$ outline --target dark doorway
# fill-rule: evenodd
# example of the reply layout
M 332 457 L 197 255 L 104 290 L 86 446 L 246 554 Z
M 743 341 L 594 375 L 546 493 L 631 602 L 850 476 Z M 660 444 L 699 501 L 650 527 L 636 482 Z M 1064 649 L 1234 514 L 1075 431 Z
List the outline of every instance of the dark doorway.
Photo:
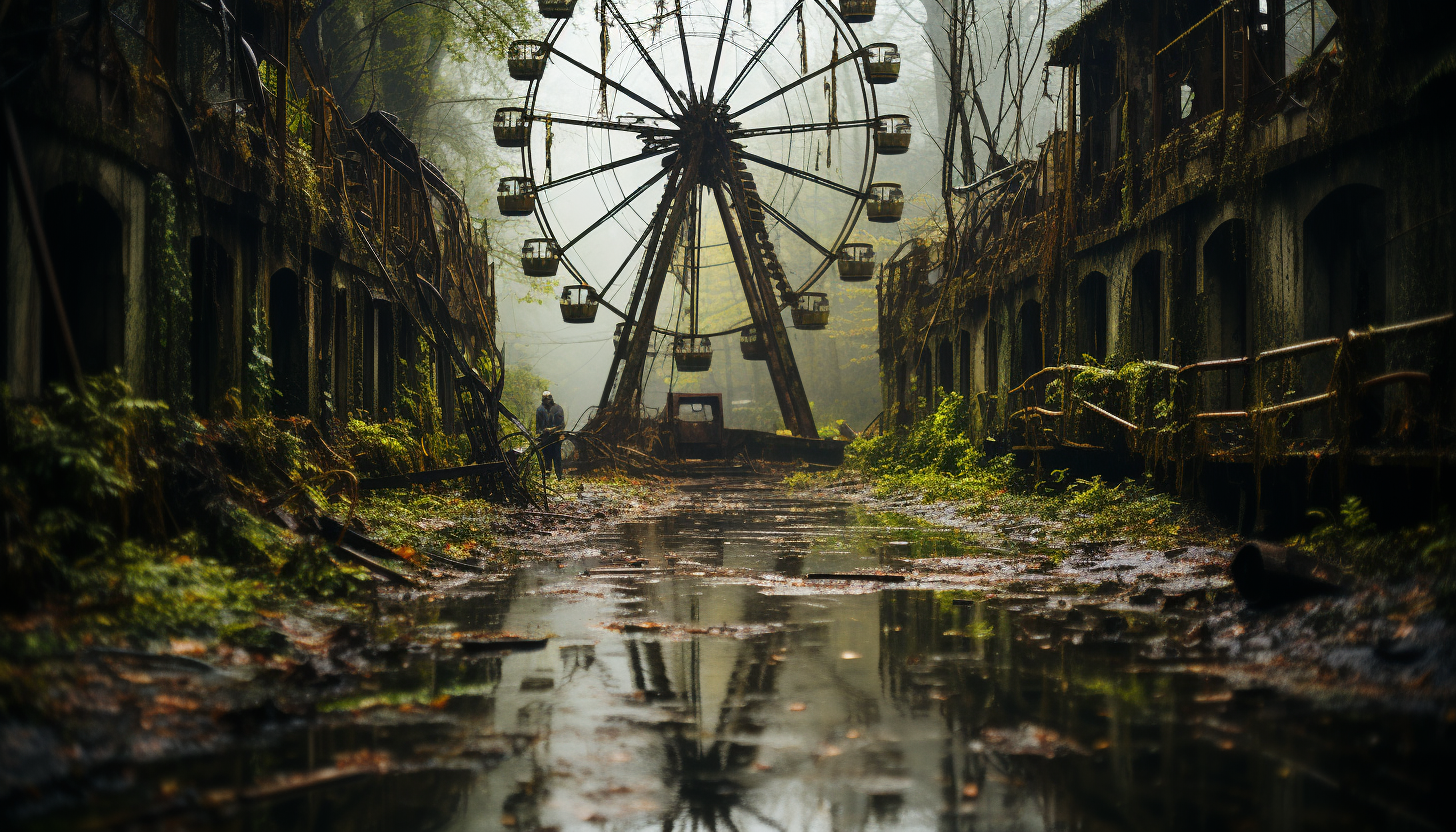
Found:
M 93 190 L 76 184 L 66 184 L 49 191 L 42 200 L 43 225 L 71 335 L 83 374 L 103 373 L 121 365 L 124 360 L 125 282 L 122 267 L 122 223 L 107 201 Z M 64 339 L 49 291 L 43 291 L 41 318 L 41 378 L 46 383 L 68 379 L 71 373 Z
M 902 361 L 897 364 L 896 413 L 896 422 L 903 425 L 909 424 L 909 416 L 911 409 L 910 403 L 907 399 L 907 379 L 908 373 L 906 364 Z
M 1131 358 L 1155 361 L 1160 358 L 1162 294 L 1162 257 L 1160 252 L 1149 252 L 1139 259 L 1131 274 L 1130 336 L 1127 342 Z
M 1385 302 L 1384 246 L 1385 228 L 1383 191 L 1370 186 L 1354 185 L 1338 189 L 1322 200 L 1304 221 L 1304 338 L 1309 339 L 1333 335 L 1342 337 L 1349 329 L 1384 324 Z
M 1244 223 L 1238 219 L 1225 222 L 1213 232 L 1203 246 L 1204 284 L 1205 299 L 1209 320 L 1205 343 L 1204 358 L 1230 358 L 1247 356 L 1250 350 L 1249 325 L 1247 246 Z M 1205 373 L 1205 405 L 1216 410 L 1235 410 L 1243 408 L 1245 371 L 1239 367 L 1227 370 Z
M 919 359 L 919 366 L 917 376 L 917 388 L 918 397 L 923 400 L 924 406 L 932 411 L 936 405 L 933 387 L 933 376 L 932 357 L 929 346 L 921 347 Z
M 962 395 L 968 398 L 971 394 L 971 375 L 972 341 L 970 331 L 962 329 L 959 333 L 958 340 L 959 353 L 960 357 L 959 364 L 959 389 Z
M 954 362 L 953 347 L 950 339 L 941 339 L 937 352 L 937 366 L 939 381 L 940 395 L 943 397 L 954 390 Z
M 336 289 L 332 295 L 333 352 L 332 415 L 336 418 L 342 418 L 348 413 L 352 399 L 350 365 L 348 301 L 348 292 L 344 289 Z
M 269 317 L 275 392 L 272 404 L 273 413 L 280 416 L 305 414 L 307 409 L 307 354 L 305 324 L 301 294 L 303 288 L 296 273 L 290 269 L 281 269 L 271 277 L 269 291 Z
M 1093 271 L 1080 282 L 1078 290 L 1077 325 L 1078 356 L 1088 356 L 1098 362 L 1105 362 L 1107 355 L 1108 307 L 1108 283 L 1106 275 Z
M 197 415 L 212 417 L 221 398 L 231 386 L 235 320 L 234 263 L 218 242 L 210 238 L 196 237 L 191 243 L 192 323 L 192 406 Z
M 1039 302 L 1032 300 L 1025 303 L 1021 306 L 1018 317 L 1018 322 L 1020 353 L 1020 375 L 1018 384 L 1044 367 L 1041 306 Z
M 994 320 L 988 320 L 984 330 L 983 347 L 984 375 L 984 389 L 991 395 L 996 395 L 999 389 L 1000 334 L 998 326 Z
M 387 419 L 393 412 L 395 386 L 394 382 L 395 346 L 393 305 L 386 301 L 374 301 L 372 313 L 372 333 L 371 368 L 373 379 L 371 409 L 377 419 Z
M 1381 325 L 1386 322 L 1384 251 L 1385 235 L 1384 193 L 1380 189 L 1366 185 L 1348 185 L 1332 192 L 1307 216 L 1303 224 L 1304 279 L 1303 286 L 1304 338 L 1341 337 L 1351 330 Z M 1303 396 L 1323 392 L 1329 385 L 1334 368 L 1334 350 L 1312 354 L 1303 361 Z M 1380 393 L 1363 396 L 1353 429 L 1359 439 L 1369 439 L 1378 429 L 1383 408 Z M 1369 343 L 1354 355 L 1356 373 L 1363 379 L 1380 374 L 1386 360 L 1378 344 Z M 1305 419 L 1307 429 L 1316 429 L 1320 414 L 1310 412 Z

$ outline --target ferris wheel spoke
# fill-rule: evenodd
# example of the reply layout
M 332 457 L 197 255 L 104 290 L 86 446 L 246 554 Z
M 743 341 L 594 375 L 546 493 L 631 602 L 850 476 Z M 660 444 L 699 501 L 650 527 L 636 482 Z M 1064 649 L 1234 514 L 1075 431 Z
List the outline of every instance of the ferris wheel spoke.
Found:
M 618 203 L 608 212 L 564 245 L 559 247 L 559 252 L 567 251 L 589 234 L 609 220 L 638 197 L 650 187 L 676 169 L 674 165 L 661 170 Z
M 789 228 L 794 234 L 802 239 L 826 257 L 835 257 L 836 255 L 823 246 L 814 238 L 769 203 L 761 200 L 760 204 L 764 211 L 771 215 L 781 223 Z
M 732 6 L 732 0 L 726 0 L 720 31 L 716 45 L 713 63 L 708 86 L 706 92 L 706 99 L 712 100 L 721 60 L 723 45 L 726 40 L 726 32 L 731 14 Z
M 740 149 L 737 154 L 745 159 L 754 161 L 774 169 L 823 186 L 857 198 L 864 198 L 866 194 L 839 183 L 794 168 L 764 157 Z
M 649 134 L 654 137 L 659 136 L 677 136 L 678 130 L 671 130 L 643 124 L 627 124 L 613 121 L 575 118 L 567 116 L 562 116 L 552 113 L 532 113 L 531 119 L 537 121 L 550 120 L 552 124 L 562 124 L 607 130 L 611 130 L 641 134 Z
M 578 61 L 561 50 L 553 50 L 551 54 L 562 58 L 574 66 L 587 73 L 652 110 L 668 120 L 675 120 L 674 116 L 659 106 L 596 70 Z
M 796 0 L 787 13 L 771 33 L 751 56 L 724 94 L 721 101 L 726 102 L 744 81 L 749 73 L 758 63 L 764 54 L 787 25 L 799 9 L 803 6 L 804 0 Z
M 689 52 L 687 36 L 683 19 L 681 0 L 677 0 L 676 20 L 679 33 L 679 40 L 688 88 L 689 101 L 696 101 L 697 95 Z
M 647 150 L 630 157 L 581 171 L 544 184 L 536 185 L 534 190 L 538 193 L 542 191 L 621 167 L 671 152 L 670 148 L 657 149 Z
M 863 54 L 862 50 L 853 52 L 813 72 L 783 86 L 745 107 L 729 115 L 730 120 L 735 119 L 752 110 L 778 97 L 843 64 L 857 59 Z
M 616 281 L 623 273 L 647 240 L 651 236 L 660 228 L 662 217 L 660 212 L 655 214 L 644 230 L 638 237 L 626 256 L 607 282 L 603 286 L 599 294 L 605 296 Z M 669 182 L 668 187 L 672 187 L 672 182 Z
M 679 111 L 686 111 L 686 106 L 659 67 L 642 44 L 635 31 L 623 16 L 612 0 L 601 0 L 610 11 L 666 92 L 671 100 L 677 104 Z
M 730 130 L 727 134 L 730 139 L 738 139 L 787 134 L 806 133 L 868 127 L 876 125 L 876 119 L 869 118 L 844 121 L 781 125 L 767 127 Z

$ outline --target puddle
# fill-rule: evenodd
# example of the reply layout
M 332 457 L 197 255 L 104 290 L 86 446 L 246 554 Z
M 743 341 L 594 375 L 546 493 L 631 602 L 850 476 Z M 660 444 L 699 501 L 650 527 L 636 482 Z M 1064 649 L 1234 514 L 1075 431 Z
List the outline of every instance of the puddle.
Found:
M 1433 710 L 1397 710 L 1288 695 L 1257 683 L 1243 685 L 1200 636 L 1198 567 L 1155 592 L 1098 603 L 1095 576 L 1052 577 L 1089 557 L 1076 551 L 973 593 L 925 582 L 810 586 L 808 574 L 911 570 L 931 560 L 987 565 L 1025 547 L 865 514 L 853 505 L 805 501 L 763 487 L 700 491 L 671 514 L 598 532 L 526 563 L 506 581 L 478 581 L 389 610 L 441 628 L 551 637 L 544 650 L 477 655 L 435 647 L 401 647 L 361 690 L 299 715 L 270 714 L 238 727 L 228 749 L 100 772 L 89 786 L 103 797 L 69 811 L 62 796 L 27 807 L 30 828 L 441 830 L 1217 829 L 1439 829 L 1453 818 L 1451 722 Z M 1192 557 L 1122 556 L 1119 569 L 1159 569 Z

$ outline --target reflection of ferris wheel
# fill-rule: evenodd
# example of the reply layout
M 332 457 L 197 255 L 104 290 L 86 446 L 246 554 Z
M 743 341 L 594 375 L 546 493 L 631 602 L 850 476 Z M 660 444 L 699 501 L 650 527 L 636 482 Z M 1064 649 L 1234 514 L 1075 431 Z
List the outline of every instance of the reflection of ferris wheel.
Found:
M 576 0 L 538 0 L 541 15 L 554 21 L 545 40 L 512 43 L 508 61 L 511 77 L 530 81 L 524 107 L 500 107 L 492 125 L 500 146 L 522 148 L 523 176 L 502 179 L 498 201 L 503 214 L 536 217 L 544 235 L 525 241 L 521 267 L 530 276 L 551 277 L 563 267 L 573 280 L 562 289 L 561 312 L 567 322 L 591 322 L 602 305 L 623 319 L 601 404 L 603 412 L 637 413 L 644 365 L 655 333 L 673 338 L 673 357 L 680 373 L 708 370 L 712 356 L 710 338 L 738 333 L 744 359 L 767 361 L 785 425 L 798 436 L 815 436 L 814 422 L 780 313 L 787 307 L 796 329 L 824 329 L 829 321 L 828 296 L 811 288 L 833 266 L 842 280 L 868 280 L 874 276 L 874 249 L 849 239 L 862 210 L 871 222 L 899 220 L 904 196 L 897 182 L 872 182 L 876 156 L 904 153 L 911 137 L 908 117 L 879 114 L 873 85 L 896 81 L 900 56 L 894 43 L 860 44 L 848 24 L 872 20 L 876 0 L 794 0 L 767 36 L 758 35 L 734 0 L 660 0 L 633 19 L 624 15 L 622 0 L 598 0 L 598 34 L 570 25 Z M 709 333 L 700 324 L 700 289 L 711 269 L 732 267 L 747 311 L 732 327 Z M 810 72 L 808 33 L 833 39 L 830 55 Z M 658 312 L 670 281 L 674 323 L 661 326 Z M 630 48 L 607 49 L 611 37 L 625 37 Z M 805 229 L 837 228 L 832 238 Z M 781 36 L 794 24 L 798 43 Z M 579 61 L 572 50 L 600 52 Z M 803 278 L 792 282 L 786 262 Z M 553 165 L 573 172 L 553 176 Z

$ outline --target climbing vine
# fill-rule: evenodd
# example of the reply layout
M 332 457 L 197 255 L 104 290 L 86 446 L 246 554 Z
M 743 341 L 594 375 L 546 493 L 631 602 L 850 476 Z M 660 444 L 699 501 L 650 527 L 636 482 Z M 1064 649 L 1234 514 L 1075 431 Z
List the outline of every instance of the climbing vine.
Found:
M 149 184 L 147 198 L 147 236 L 148 272 L 152 279 L 151 291 L 153 314 L 149 316 L 150 338 L 159 360 L 151 362 L 153 376 L 152 383 L 159 396 L 175 409 L 184 409 L 190 402 L 191 354 L 191 285 L 185 268 L 177 212 L 177 196 L 171 180 L 165 174 L 157 174 Z

